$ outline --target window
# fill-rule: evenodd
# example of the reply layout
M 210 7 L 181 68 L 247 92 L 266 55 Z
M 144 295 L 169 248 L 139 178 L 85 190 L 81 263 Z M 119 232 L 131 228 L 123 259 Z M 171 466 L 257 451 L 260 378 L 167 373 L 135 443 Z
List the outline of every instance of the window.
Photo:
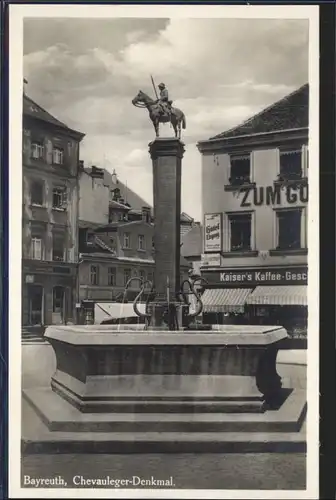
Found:
M 277 212 L 277 230 L 278 242 L 277 249 L 282 250 L 297 249 L 301 248 L 301 209 L 295 209 L 291 210 L 282 210 Z
M 302 153 L 301 149 L 297 149 L 293 150 L 280 150 L 280 167 L 279 180 L 283 181 L 286 180 L 296 180 L 302 178 Z
M 57 148 L 53 148 L 52 154 L 52 158 L 53 164 L 63 164 L 64 162 L 64 153 L 63 149 Z
M 130 248 L 130 233 L 124 233 L 123 236 L 123 248 Z
M 139 278 L 143 280 L 144 282 L 146 278 L 145 276 L 145 272 L 142 270 L 140 270 L 139 273 Z
M 115 286 L 116 284 L 116 268 L 114 267 L 109 267 L 108 270 L 108 285 L 111 286 Z
M 251 161 L 250 154 L 245 154 L 243 155 L 234 155 L 230 156 L 230 177 L 229 179 L 230 185 L 236 186 L 240 186 L 244 184 L 249 184 L 251 181 L 250 177 L 251 175 Z
M 65 291 L 63 287 L 61 286 L 55 286 L 53 289 L 53 313 L 59 313 L 63 315 L 64 309 L 64 305 Z
M 131 270 L 129 269 L 124 269 L 124 284 L 125 286 L 131 277 Z
M 31 145 L 31 157 L 35 159 L 42 159 L 44 156 L 44 148 L 43 144 L 35 142 L 34 141 Z
M 148 282 L 149 280 L 152 285 L 153 283 L 153 278 L 154 280 L 153 272 L 148 272 L 148 277 L 147 275 Z M 149 284 L 148 286 L 150 286 Z
M 31 204 L 34 205 L 42 206 L 43 205 L 44 191 L 44 183 L 40 181 L 32 181 L 31 186 Z
M 115 188 L 115 189 L 110 191 L 110 199 L 114 201 L 118 201 L 120 198 L 121 197 L 120 190 L 119 188 Z
M 53 189 L 53 199 L 52 204 L 53 208 L 64 209 L 66 208 L 67 200 L 67 195 L 66 188 L 64 187 L 56 187 L 54 188 Z
M 98 266 L 94 265 L 91 265 L 90 270 L 90 279 L 91 285 L 98 285 L 99 281 L 99 270 Z
M 31 242 L 31 258 L 34 259 L 38 260 L 42 260 L 42 239 L 37 237 L 32 237 Z
M 230 251 L 247 251 L 251 250 L 251 233 L 252 213 L 239 213 L 235 214 L 229 214 L 230 230 Z
M 53 237 L 52 258 L 53 261 L 58 261 L 60 262 L 65 260 L 65 239 L 64 235 L 60 234 L 54 234 Z
M 138 235 L 138 250 L 145 250 L 145 239 L 144 235 Z

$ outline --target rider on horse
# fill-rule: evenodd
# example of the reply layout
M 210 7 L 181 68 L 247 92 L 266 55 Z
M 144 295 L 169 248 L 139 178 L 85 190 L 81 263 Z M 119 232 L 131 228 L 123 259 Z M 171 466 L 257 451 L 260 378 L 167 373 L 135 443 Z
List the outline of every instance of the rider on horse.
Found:
M 163 82 L 158 85 L 160 92 L 160 100 L 159 98 L 158 102 L 160 105 L 163 114 L 167 114 L 166 113 L 170 116 L 171 115 L 172 107 L 172 102 L 173 101 L 169 100 L 168 90 Z

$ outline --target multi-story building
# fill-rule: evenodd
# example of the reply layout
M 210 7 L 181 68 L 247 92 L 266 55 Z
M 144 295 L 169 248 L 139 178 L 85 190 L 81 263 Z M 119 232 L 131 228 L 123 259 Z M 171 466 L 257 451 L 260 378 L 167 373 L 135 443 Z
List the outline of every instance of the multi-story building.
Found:
M 124 294 L 126 285 L 131 277 L 138 277 L 146 280 L 153 281 L 155 251 L 153 244 L 154 225 L 151 221 L 148 211 L 144 208 L 142 220 L 120 221 L 100 226 L 85 223 L 81 222 L 80 236 L 80 274 L 79 295 L 81 300 L 104 301 L 133 300 L 140 290 L 140 282 L 136 280 L 132 282 L 126 295 Z M 181 256 L 181 275 L 183 279 L 188 278 L 189 263 Z
M 202 275 L 206 278 L 209 284 L 203 298 L 205 311 L 214 314 L 206 320 L 222 322 L 224 313 L 244 314 L 248 321 L 258 321 L 266 323 L 280 322 L 289 328 L 305 328 L 307 319 L 307 230 L 308 208 L 308 115 L 309 86 L 305 85 L 239 126 L 198 144 L 202 157 L 202 196 L 204 223 Z
M 118 180 L 115 171 L 112 175 L 106 171 L 95 166 L 86 169 L 81 163 L 79 214 L 80 212 L 79 247 L 80 256 L 79 265 L 79 284 L 78 295 L 86 309 L 92 308 L 92 303 L 123 301 L 132 301 L 140 290 L 140 282 L 134 279 L 125 295 L 125 287 L 130 277 L 137 277 L 152 281 L 154 270 L 154 254 L 153 241 L 154 221 L 151 207 L 139 196 Z M 183 212 L 181 218 L 181 233 L 187 233 L 194 225 L 193 219 Z M 181 256 L 181 276 L 186 279 L 191 265 Z M 131 205 L 130 201 L 134 202 L 135 206 Z
M 23 326 L 56 324 L 75 321 L 77 263 L 78 259 L 78 181 L 79 147 L 84 134 L 71 129 L 54 117 L 24 94 L 23 99 L 23 148 L 22 155 L 23 177 L 22 250 L 22 322 Z

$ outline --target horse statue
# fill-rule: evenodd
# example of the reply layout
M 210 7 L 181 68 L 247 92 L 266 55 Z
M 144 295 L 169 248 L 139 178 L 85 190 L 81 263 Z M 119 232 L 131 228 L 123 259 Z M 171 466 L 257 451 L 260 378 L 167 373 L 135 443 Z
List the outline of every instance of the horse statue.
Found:
M 186 129 L 186 119 L 184 113 L 180 109 L 173 107 L 169 111 L 163 111 L 162 107 L 158 101 L 159 100 L 154 100 L 142 91 L 140 90 L 136 96 L 132 100 L 132 104 L 137 107 L 147 109 L 151 120 L 155 129 L 156 137 L 159 137 L 159 123 L 168 123 L 170 122 L 174 129 L 175 137 L 179 139 L 181 138 L 181 128 Z

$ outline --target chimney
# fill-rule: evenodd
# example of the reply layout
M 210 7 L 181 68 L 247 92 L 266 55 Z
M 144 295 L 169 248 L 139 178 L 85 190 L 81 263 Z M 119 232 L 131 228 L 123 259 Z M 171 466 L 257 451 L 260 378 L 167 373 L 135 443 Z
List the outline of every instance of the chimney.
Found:
M 144 206 L 141 209 L 142 216 L 142 220 L 148 223 L 150 222 L 150 207 Z
M 103 179 L 104 179 L 104 170 L 97 167 L 93 165 L 91 168 L 91 172 L 90 174 L 92 178 Z
M 114 168 L 112 175 L 111 174 L 113 184 L 117 184 L 118 182 L 117 175 L 115 170 Z

